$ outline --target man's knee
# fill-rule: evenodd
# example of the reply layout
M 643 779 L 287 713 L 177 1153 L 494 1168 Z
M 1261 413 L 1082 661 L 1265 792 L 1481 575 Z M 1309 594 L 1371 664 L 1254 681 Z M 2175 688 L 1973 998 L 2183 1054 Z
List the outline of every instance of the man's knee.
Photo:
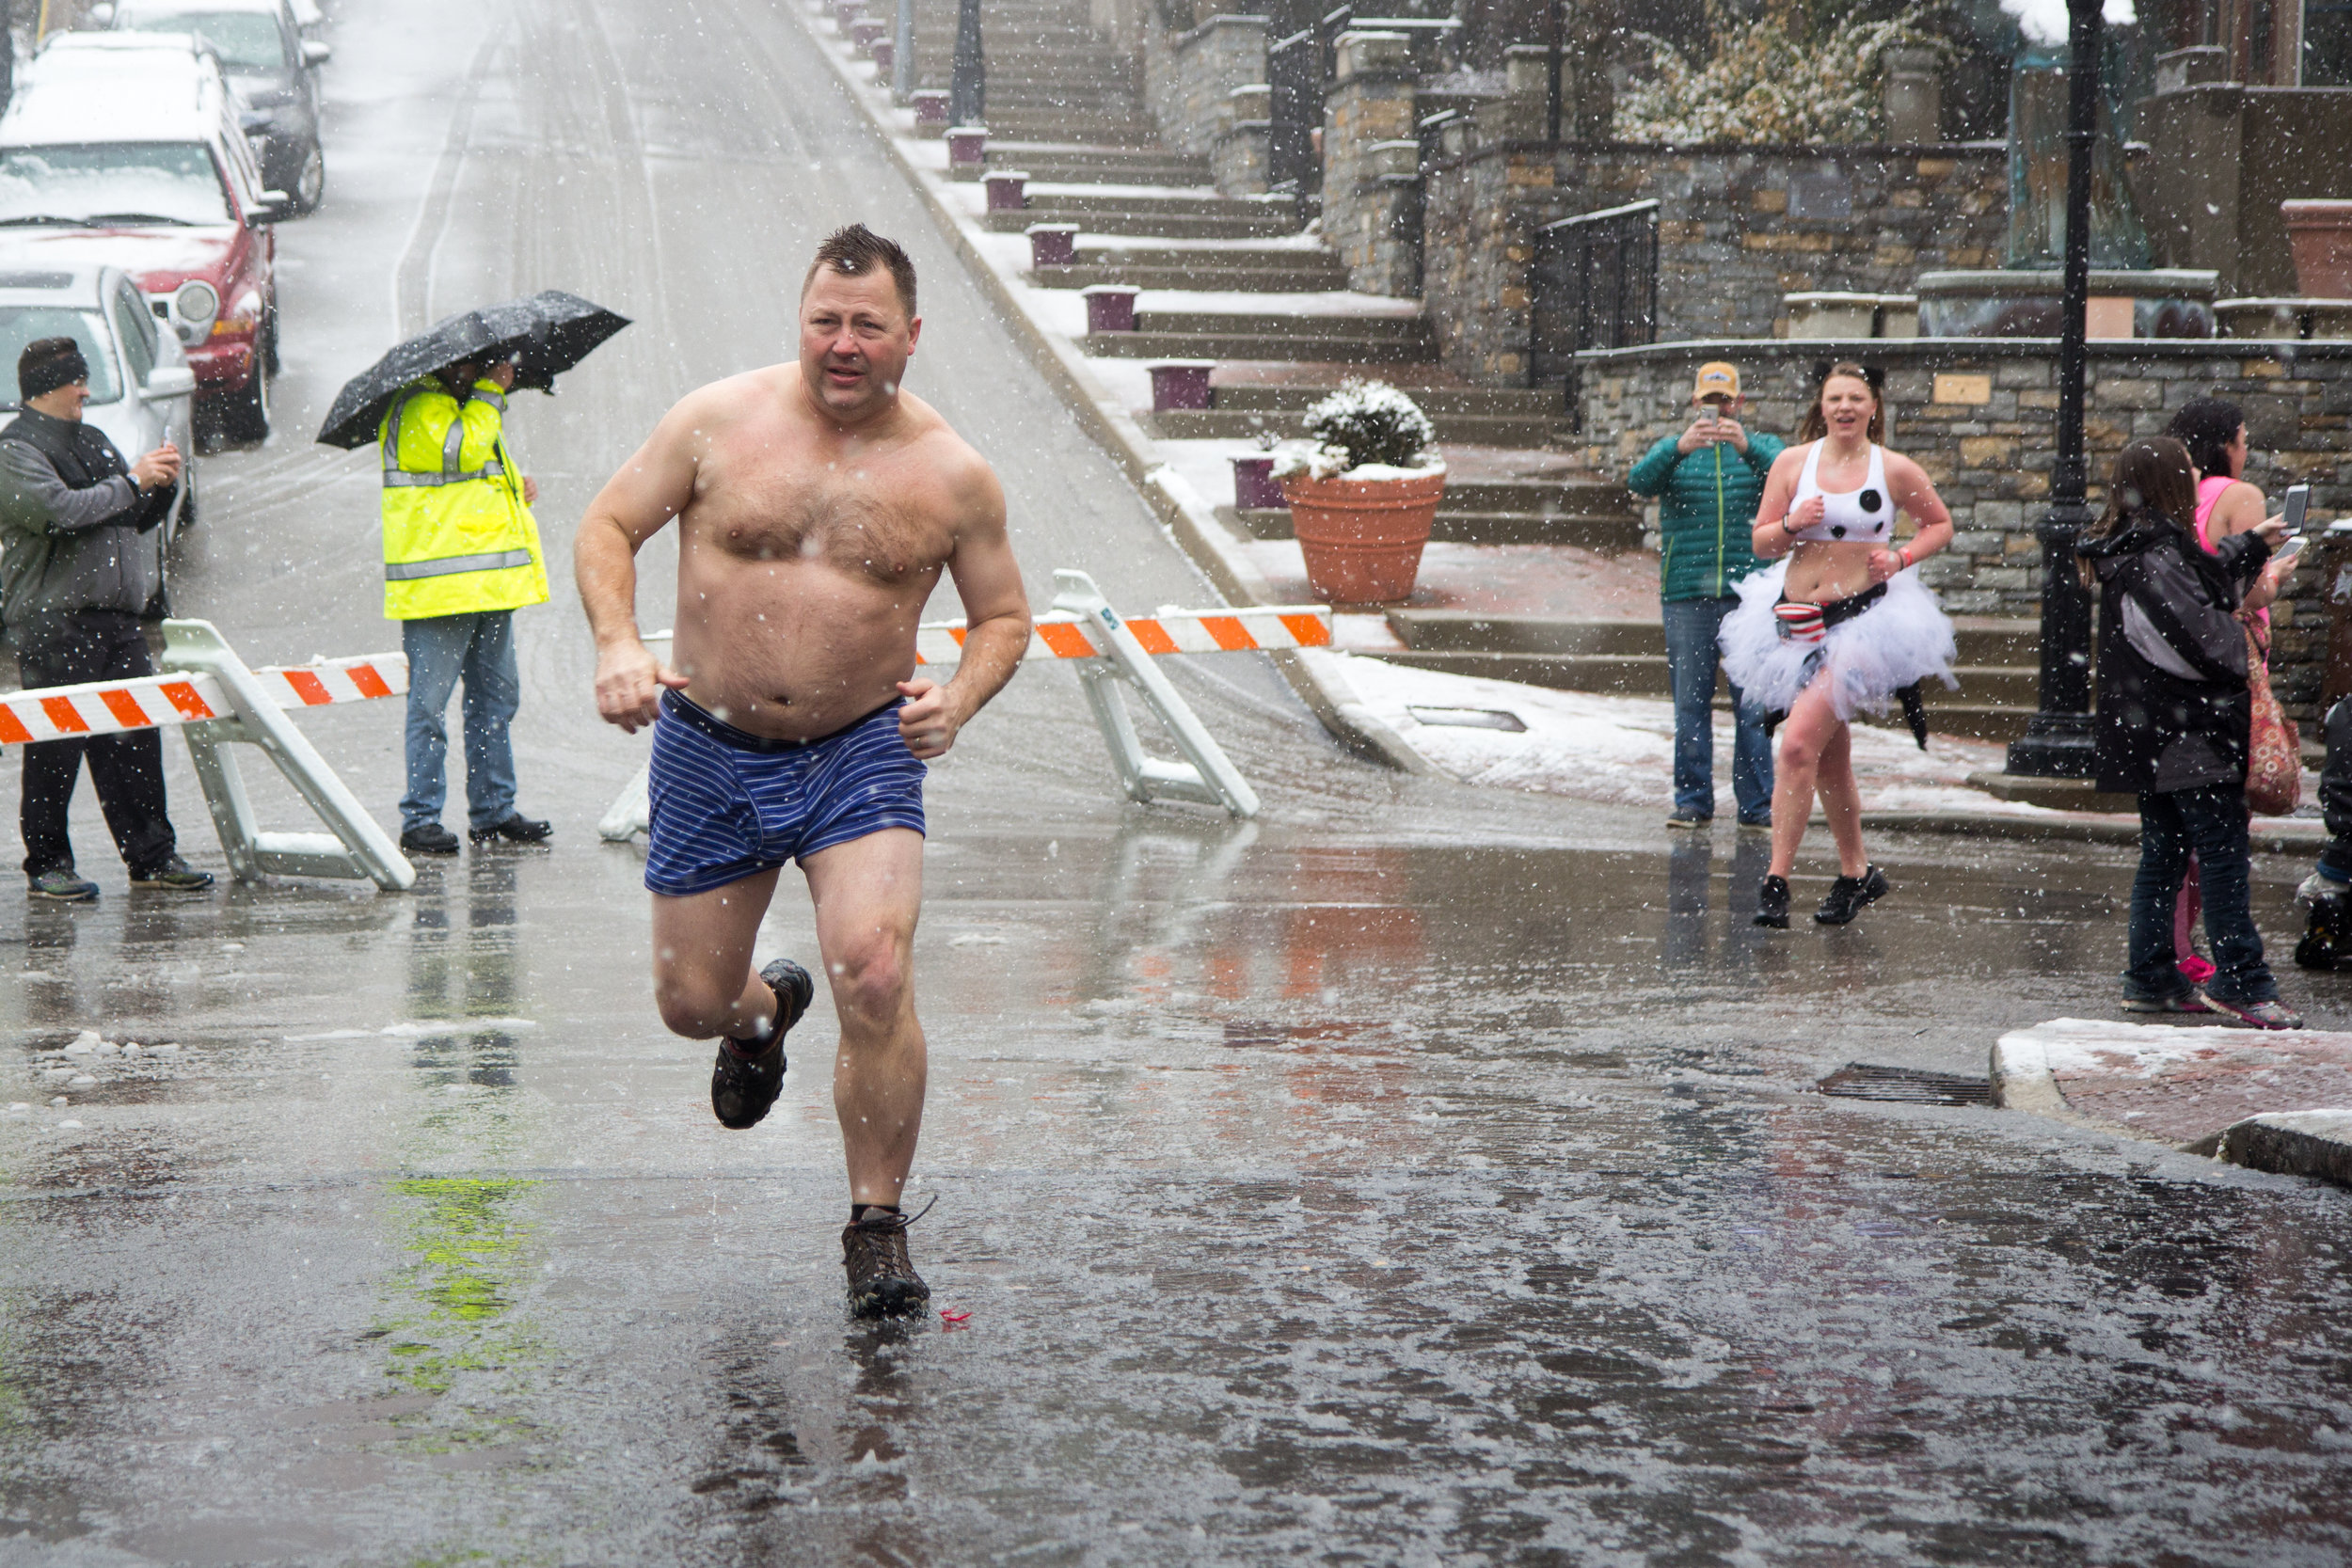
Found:
M 864 936 L 829 958 L 830 978 L 837 1008 L 842 1014 L 878 1024 L 893 1020 L 904 1006 L 910 984 L 907 942 L 898 933 L 882 928 Z
M 743 987 L 740 976 L 732 987 L 707 971 L 691 971 L 658 964 L 655 975 L 655 999 L 663 1024 L 673 1033 L 690 1038 L 707 1038 L 722 1032 Z

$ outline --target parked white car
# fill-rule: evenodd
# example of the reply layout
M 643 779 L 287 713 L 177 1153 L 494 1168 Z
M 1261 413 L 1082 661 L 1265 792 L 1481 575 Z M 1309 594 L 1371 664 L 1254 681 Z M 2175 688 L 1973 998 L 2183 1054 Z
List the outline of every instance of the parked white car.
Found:
M 22 243 L 0 240 L 0 429 L 13 421 L 19 409 L 14 366 L 29 342 L 49 337 L 72 337 L 90 366 L 90 397 L 84 412 L 85 421 L 103 432 L 131 462 L 169 440 L 187 459 L 173 509 L 165 525 L 150 535 L 158 552 L 157 583 L 165 581 L 163 558 L 169 543 L 196 519 L 198 473 L 191 417 L 196 377 L 176 337 L 161 329 L 133 277 L 114 266 L 58 266 L 24 256 Z

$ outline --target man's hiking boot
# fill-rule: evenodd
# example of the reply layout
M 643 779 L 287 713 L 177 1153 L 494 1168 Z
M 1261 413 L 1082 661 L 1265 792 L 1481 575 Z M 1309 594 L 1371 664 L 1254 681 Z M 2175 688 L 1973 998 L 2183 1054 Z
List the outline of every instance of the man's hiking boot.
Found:
M 921 1311 L 930 1299 L 930 1290 L 912 1266 L 905 1237 L 911 1219 L 899 1212 L 868 1205 L 859 1211 L 863 1216 L 845 1226 L 842 1235 L 849 1306 L 853 1317 L 877 1318 L 908 1315 Z
M 802 1019 L 814 998 L 813 980 L 804 969 L 790 960 L 778 958 L 761 970 L 760 977 L 775 994 L 778 1011 L 765 1048 L 750 1057 L 741 1053 L 740 1043 L 727 1037 L 720 1041 L 711 1084 L 711 1103 L 722 1125 L 736 1130 L 750 1129 L 765 1117 L 780 1092 L 787 1063 L 782 1042 L 787 1032 Z
M 1753 922 L 1756 926 L 1784 929 L 1788 927 L 1790 892 L 1787 879 L 1775 876 L 1767 876 L 1759 886 L 1758 906 Z
M 65 902 L 88 902 L 96 900 L 101 891 L 97 883 L 80 877 L 71 866 L 56 868 L 29 879 L 28 893 L 35 897 Z
M 1865 907 L 1882 897 L 1890 890 L 1881 870 L 1872 863 L 1861 877 L 1838 876 L 1813 916 L 1818 924 L 1839 927 L 1851 923 Z
M 2321 892 L 2309 899 L 2306 927 L 2294 951 L 2294 961 L 2302 968 L 2331 971 L 2352 949 L 2352 890 L 2344 890 L 2343 884 L 2324 884 Z M 2306 881 L 2305 888 L 2319 879 L 2315 877 Z M 2298 902 L 2305 901 L 2298 892 Z
M 133 886 L 185 892 L 202 891 L 213 886 L 215 879 L 212 874 L 192 867 L 176 853 L 158 866 L 130 873 L 129 880 Z
M 398 845 L 404 853 L 436 856 L 455 856 L 459 851 L 460 840 L 440 823 L 430 823 L 403 832 Z

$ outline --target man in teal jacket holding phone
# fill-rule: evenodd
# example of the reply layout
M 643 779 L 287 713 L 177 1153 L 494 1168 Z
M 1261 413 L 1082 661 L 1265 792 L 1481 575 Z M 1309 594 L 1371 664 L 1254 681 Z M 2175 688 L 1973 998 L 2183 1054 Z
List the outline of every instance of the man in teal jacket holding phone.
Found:
M 1738 368 L 1723 361 L 1700 366 L 1692 396 L 1696 417 L 1679 436 L 1661 437 L 1629 473 L 1629 487 L 1639 496 L 1660 499 L 1661 612 L 1675 716 L 1673 829 L 1698 829 L 1710 823 L 1714 810 L 1712 710 L 1719 668 L 1718 637 L 1724 619 L 1737 604 L 1736 583 L 1764 565 L 1750 550 L 1751 535 L 1766 476 L 1786 444 L 1776 436 L 1747 432 L 1737 418 L 1743 406 Z M 1746 704 L 1736 685 L 1730 692 L 1736 717 L 1732 785 L 1740 827 L 1769 828 L 1773 782 L 1771 748 L 1762 713 Z

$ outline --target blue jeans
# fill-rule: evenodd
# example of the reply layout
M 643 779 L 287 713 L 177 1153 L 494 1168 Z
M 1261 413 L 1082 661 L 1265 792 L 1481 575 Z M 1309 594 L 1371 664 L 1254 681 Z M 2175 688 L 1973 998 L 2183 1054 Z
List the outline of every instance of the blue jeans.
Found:
M 512 611 L 501 610 L 405 621 L 403 644 L 410 666 L 406 718 L 406 792 L 400 804 L 404 832 L 439 822 L 444 805 L 447 742 L 443 718 L 453 691 L 462 678 L 465 689 L 462 706 L 469 829 L 486 832 L 515 814 L 516 784 L 509 726 L 518 705 L 519 678 L 512 634 Z
M 2174 939 L 2174 906 L 2192 850 L 2198 856 L 2206 928 L 2217 971 L 2206 988 L 2217 998 L 2245 1005 L 2278 999 L 2278 990 L 2250 912 L 2250 851 L 2243 787 L 2227 785 L 2140 795 L 2141 858 L 2131 895 L 2123 993 L 2135 1000 L 2156 1000 L 2185 994 L 2189 987 L 2178 971 Z
M 1719 634 L 1724 619 L 1739 604 L 1735 594 L 1719 597 L 1662 602 L 1661 613 L 1675 717 L 1674 785 L 1676 810 L 1711 816 L 1714 810 L 1712 707 L 1719 672 Z M 1740 821 L 1769 821 L 1773 785 L 1772 756 L 1761 712 L 1744 701 L 1738 686 L 1728 688 L 1735 713 L 1735 736 L 1732 768 L 1733 792 Z

